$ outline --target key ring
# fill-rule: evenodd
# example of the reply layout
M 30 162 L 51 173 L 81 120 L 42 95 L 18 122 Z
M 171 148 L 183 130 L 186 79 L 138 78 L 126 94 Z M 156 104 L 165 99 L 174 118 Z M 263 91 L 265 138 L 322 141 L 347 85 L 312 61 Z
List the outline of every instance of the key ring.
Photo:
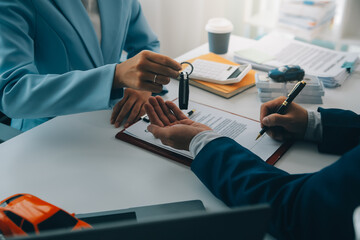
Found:
M 187 61 L 179 63 L 182 65 L 185 64 L 189 64 L 187 65 L 191 66 L 191 72 L 186 74 L 188 75 L 188 76 L 192 73 L 194 68 L 192 64 L 189 62 L 185 62 Z

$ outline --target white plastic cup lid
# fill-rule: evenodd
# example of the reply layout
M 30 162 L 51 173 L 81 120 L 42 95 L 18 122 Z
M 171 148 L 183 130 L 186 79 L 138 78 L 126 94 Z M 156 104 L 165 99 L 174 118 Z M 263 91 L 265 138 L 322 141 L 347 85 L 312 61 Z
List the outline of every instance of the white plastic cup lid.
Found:
M 213 19 L 209 19 L 205 27 L 205 30 L 212 33 L 228 33 L 233 31 L 233 25 L 228 19 L 224 18 L 211 18 Z

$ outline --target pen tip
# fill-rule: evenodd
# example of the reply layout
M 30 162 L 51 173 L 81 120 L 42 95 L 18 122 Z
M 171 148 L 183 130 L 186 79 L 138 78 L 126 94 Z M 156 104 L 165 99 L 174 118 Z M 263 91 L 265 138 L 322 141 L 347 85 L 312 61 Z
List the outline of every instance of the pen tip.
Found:
M 259 133 L 256 139 L 255 140 L 255 141 L 259 139 L 260 138 L 262 134 Z

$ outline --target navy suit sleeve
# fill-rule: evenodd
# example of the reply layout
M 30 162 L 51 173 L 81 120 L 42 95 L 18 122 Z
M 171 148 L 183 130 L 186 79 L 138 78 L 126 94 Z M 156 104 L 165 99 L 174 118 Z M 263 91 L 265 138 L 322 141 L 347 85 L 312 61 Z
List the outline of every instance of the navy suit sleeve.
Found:
M 237 206 L 260 203 L 270 203 L 274 211 L 269 232 L 279 239 L 354 239 L 354 232 L 352 220 L 352 215 L 355 208 L 360 205 L 360 146 L 353 147 L 358 141 L 358 135 L 352 134 L 350 130 L 342 133 L 352 139 L 343 138 L 344 143 L 334 144 L 337 128 L 333 125 L 335 118 L 332 114 L 336 115 L 337 111 L 326 111 L 322 112 L 324 127 L 324 136 L 328 136 L 328 130 L 333 129 L 332 141 L 325 139 L 321 147 L 327 143 L 332 145 L 334 152 L 340 152 L 352 148 L 336 162 L 318 172 L 309 174 L 290 174 L 266 163 L 257 156 L 231 139 L 225 137 L 216 139 L 207 144 L 195 158 L 191 166 L 193 171 L 199 178 L 212 192 L 215 196 L 222 200 L 229 206 Z M 342 115 L 349 120 L 343 123 L 343 129 L 347 130 L 345 125 L 356 126 L 358 119 L 353 113 L 347 112 L 339 115 L 337 119 Z
M 322 123 L 323 129 L 323 141 L 319 144 L 318 148 L 320 152 L 323 152 L 335 154 L 342 154 L 348 151 L 353 148 L 359 144 L 360 128 L 360 116 L 355 113 L 351 111 L 338 109 L 327 109 L 319 108 L 318 110 L 321 114 Z

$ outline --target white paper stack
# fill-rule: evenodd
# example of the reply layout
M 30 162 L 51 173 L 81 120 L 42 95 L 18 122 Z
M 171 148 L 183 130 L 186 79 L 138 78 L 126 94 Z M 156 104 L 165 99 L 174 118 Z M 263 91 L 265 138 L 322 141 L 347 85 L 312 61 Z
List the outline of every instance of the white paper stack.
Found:
M 240 50 L 234 53 L 234 60 L 239 64 L 251 63 L 253 68 L 266 71 L 285 65 L 298 65 L 305 70 L 305 74 L 318 77 L 323 83 L 325 87 L 336 87 L 342 84 L 350 74 L 351 68 L 355 68 L 358 61 L 358 53 L 352 53 L 336 51 L 295 40 L 284 38 L 284 36 L 277 33 L 273 33 L 265 36 L 254 43 L 254 45 L 249 48 Z
M 285 0 L 281 5 L 279 12 L 278 25 L 279 28 L 292 32 L 296 36 L 310 41 L 320 34 L 324 30 L 330 26 L 331 22 L 335 15 L 336 6 L 335 2 L 331 1 L 305 1 L 289 0 Z
M 287 96 L 291 91 L 297 82 L 298 81 L 284 82 L 276 82 L 264 74 L 256 74 L 256 85 L 258 92 L 259 97 L 262 102 L 266 102 L 281 96 Z M 306 85 L 304 88 L 295 99 L 294 102 L 298 103 L 313 104 L 323 104 L 322 97 L 325 93 L 323 83 L 317 77 L 305 75 L 303 80 L 306 81 Z

